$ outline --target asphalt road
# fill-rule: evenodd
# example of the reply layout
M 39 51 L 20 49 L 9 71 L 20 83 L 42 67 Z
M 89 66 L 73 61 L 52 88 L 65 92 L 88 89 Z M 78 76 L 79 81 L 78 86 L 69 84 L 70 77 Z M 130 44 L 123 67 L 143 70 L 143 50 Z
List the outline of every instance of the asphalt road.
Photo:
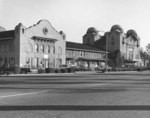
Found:
M 102 117 L 107 118 L 127 118 L 131 117 L 142 118 L 149 118 L 150 116 L 149 110 L 150 110 L 150 71 L 145 71 L 141 72 L 132 72 L 98 73 L 88 73 L 68 74 L 64 74 L 28 75 L 0 76 L 0 114 L 4 114 L 2 118 L 8 117 L 9 114 L 11 118 L 29 118 L 27 117 L 45 118 L 98 118 Z

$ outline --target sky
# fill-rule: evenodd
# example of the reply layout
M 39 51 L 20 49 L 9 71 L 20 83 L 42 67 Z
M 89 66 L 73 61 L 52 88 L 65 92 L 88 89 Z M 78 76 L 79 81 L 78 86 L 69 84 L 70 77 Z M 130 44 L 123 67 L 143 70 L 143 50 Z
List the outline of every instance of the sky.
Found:
M 105 31 L 110 31 L 111 27 L 116 24 L 120 25 L 124 30 L 125 34 L 129 29 L 134 29 L 137 33 L 140 38 L 140 42 L 141 46 L 145 49 L 145 47 L 150 41 L 149 26 L 150 28 L 150 0 L 0 0 L 0 26 L 4 27 L 7 30 L 13 30 L 18 23 L 22 23 L 25 27 L 29 27 L 37 23 L 39 20 L 44 19 L 48 20 L 57 31 L 62 30 L 66 35 L 66 40 L 69 41 L 82 43 L 82 38 L 85 33 L 89 27 L 95 27 L 97 30 L 107 32 Z M 102 35 L 103 35 L 103 32 L 98 32 Z

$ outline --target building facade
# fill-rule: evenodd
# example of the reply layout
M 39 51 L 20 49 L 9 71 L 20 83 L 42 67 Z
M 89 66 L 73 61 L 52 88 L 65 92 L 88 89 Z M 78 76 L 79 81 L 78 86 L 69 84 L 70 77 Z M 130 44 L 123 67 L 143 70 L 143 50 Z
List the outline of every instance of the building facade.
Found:
M 128 30 L 126 34 L 124 32 L 120 31 L 116 31 L 117 27 L 113 29 L 113 27 L 112 27 L 110 32 L 107 35 L 107 40 L 108 38 L 107 44 L 108 48 L 106 49 L 111 52 L 109 58 L 110 56 L 110 64 L 113 64 L 111 65 L 121 67 L 123 66 L 127 66 L 125 67 L 132 66 L 140 66 L 141 62 L 140 51 L 140 40 L 137 34 L 134 30 Z
M 97 29 L 89 28 L 88 27 L 87 33 L 83 36 L 83 43 L 101 49 L 103 49 L 109 52 L 108 57 L 108 64 L 113 67 L 118 67 L 139 66 L 141 65 L 140 48 L 140 39 L 137 34 L 134 30 L 128 30 L 125 34 L 121 26 L 117 25 L 115 25 L 111 27 L 110 31 L 105 33 L 104 36 L 99 36 Z M 88 31 L 90 29 L 94 30 L 90 33 Z M 97 36 L 101 37 L 98 39 L 94 37 L 99 37 Z
M 140 51 L 140 40 L 137 34 L 134 30 L 128 30 L 125 34 L 122 28 L 118 25 L 112 26 L 110 31 L 106 32 L 104 36 L 100 36 L 97 30 L 93 27 L 88 28 L 87 32 L 83 37 L 83 43 L 78 43 L 66 41 L 66 35 L 61 31 L 59 32 L 53 28 L 49 21 L 45 20 L 40 20 L 38 23 L 30 27 L 25 27 L 20 23 L 16 26 L 14 30 L 7 31 L 4 27 L 0 27 L 0 66 L 7 65 L 16 65 L 23 68 L 29 68 L 33 69 L 44 68 L 59 68 L 59 66 L 65 64 L 69 66 L 82 66 L 93 69 L 99 66 L 105 66 L 106 63 L 113 67 L 137 66 L 140 66 L 141 62 Z
M 105 66 L 106 52 L 102 50 L 89 46 L 84 44 L 72 42 L 67 41 L 66 44 L 66 64 L 69 66 L 80 66 L 78 67 L 82 66 L 86 68 L 88 68 L 94 70 L 96 67 L 101 66 Z
M 61 31 L 59 32 L 53 28 L 49 21 L 45 20 L 40 20 L 38 23 L 32 26 L 27 28 L 20 23 L 16 26 L 14 30 L 12 30 L 8 31 L 4 30 L 0 32 L 0 66 L 6 65 L 7 64 L 12 65 L 16 65 L 23 68 L 36 68 L 34 69 L 41 68 L 46 68 L 51 67 L 58 68 L 60 64 L 65 64 L 66 54 L 65 56 L 66 49 L 66 45 L 65 34 Z

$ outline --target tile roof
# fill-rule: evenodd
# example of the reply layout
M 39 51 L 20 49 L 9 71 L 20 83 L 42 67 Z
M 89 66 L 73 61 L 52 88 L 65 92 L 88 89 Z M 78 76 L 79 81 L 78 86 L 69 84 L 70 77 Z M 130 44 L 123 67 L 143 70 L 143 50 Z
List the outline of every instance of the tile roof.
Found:
M 10 38 L 11 36 L 11 38 L 15 37 L 15 30 L 9 30 L 11 31 L 6 31 L 0 32 L 0 38 Z
M 90 46 L 80 43 L 72 42 L 66 41 L 66 48 L 71 48 L 83 50 L 97 51 L 105 51 L 91 46 Z

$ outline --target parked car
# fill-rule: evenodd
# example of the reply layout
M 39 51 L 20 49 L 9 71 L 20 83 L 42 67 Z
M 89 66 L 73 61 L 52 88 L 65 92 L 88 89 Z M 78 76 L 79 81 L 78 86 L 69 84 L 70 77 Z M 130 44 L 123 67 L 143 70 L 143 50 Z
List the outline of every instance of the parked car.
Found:
M 15 73 L 13 74 L 25 73 L 23 74 L 30 72 L 30 68 L 20 68 L 19 66 L 6 64 L 1 67 L 0 68 L 0 73 L 2 74 L 6 74 Z
M 108 71 L 112 71 L 112 67 L 109 66 L 105 67 L 107 66 L 102 66 L 100 67 L 96 67 L 96 70 L 99 71 L 105 72 Z
M 59 68 L 61 73 L 67 73 L 68 72 L 68 68 L 70 68 L 66 65 L 60 65 Z
M 60 72 L 63 73 L 71 73 L 75 71 L 76 71 L 76 66 L 72 66 L 68 67 L 67 65 L 60 65 L 59 68 Z M 58 69 L 57 70 L 58 72 Z

